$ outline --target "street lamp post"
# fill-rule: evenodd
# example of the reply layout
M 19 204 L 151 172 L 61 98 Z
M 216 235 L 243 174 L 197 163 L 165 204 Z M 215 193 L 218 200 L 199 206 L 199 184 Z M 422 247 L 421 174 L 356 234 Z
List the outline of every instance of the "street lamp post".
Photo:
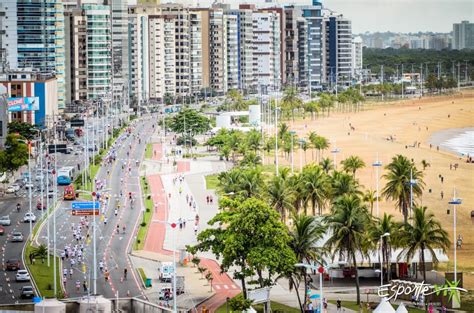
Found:
M 380 266 L 380 277 L 381 287 L 383 284 L 383 238 L 386 237 L 390 236 L 390 233 L 387 232 L 380 236 L 380 252 L 379 256 Z
M 294 136 L 295 132 L 293 131 L 288 132 L 290 133 L 291 137 L 291 172 L 293 175 L 294 171 L 294 152 L 293 154 L 294 150 Z
M 278 127 L 277 123 L 278 119 L 278 100 L 276 97 L 275 102 L 275 160 L 276 172 L 276 176 L 279 176 L 278 155 Z
M 337 167 L 337 155 L 341 150 L 339 148 L 335 147 L 331 152 L 333 155 L 334 168 L 336 171 Z
M 456 198 L 456 190 L 454 187 L 453 192 L 453 196 L 452 200 L 447 203 L 453 205 L 453 238 L 454 258 L 454 281 L 457 281 L 457 242 L 456 235 L 457 237 L 456 230 L 457 222 L 456 211 L 457 205 L 463 204 L 462 203 L 462 199 L 460 198 Z
M 376 216 L 379 217 L 379 169 L 382 165 L 382 164 L 378 159 L 378 153 L 377 155 L 377 159 L 372 165 L 376 170 Z
M 323 279 L 324 268 L 321 266 L 317 267 L 317 266 L 304 263 L 299 263 L 295 264 L 295 267 L 302 267 L 315 271 L 317 271 L 319 274 L 320 290 L 320 312 L 323 312 L 324 307 L 323 300 L 323 283 L 322 285 L 323 280 L 322 277 Z M 307 291 L 305 289 L 305 300 L 306 298 L 306 293 Z
M 413 186 L 417 184 L 417 182 L 414 178 L 413 180 L 413 168 L 411 168 L 410 171 L 410 182 L 409 180 L 410 188 L 410 216 L 412 216 L 413 204 Z

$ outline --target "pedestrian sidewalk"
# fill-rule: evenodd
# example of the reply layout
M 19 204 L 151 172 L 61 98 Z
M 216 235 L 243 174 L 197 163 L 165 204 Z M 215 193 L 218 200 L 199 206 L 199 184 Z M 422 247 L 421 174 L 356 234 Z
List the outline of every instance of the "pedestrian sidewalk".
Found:
M 213 296 L 215 292 L 211 290 L 210 286 L 197 270 L 194 265 L 190 264 L 183 266 L 178 263 L 177 272 L 177 276 L 185 276 L 185 293 L 177 297 L 178 308 L 189 310 L 196 308 L 198 304 Z M 142 250 L 143 251 L 136 251 L 132 253 L 131 259 L 135 269 L 142 268 L 147 278 L 152 278 L 152 287 L 145 290 L 145 294 L 150 301 L 160 304 L 165 305 L 165 301 L 159 300 L 158 296 L 162 287 L 166 286 L 170 286 L 170 283 L 161 283 L 159 277 L 160 262 L 170 262 L 173 260 L 172 256 L 169 256 Z M 168 305 L 172 306 L 172 301 L 168 301 Z

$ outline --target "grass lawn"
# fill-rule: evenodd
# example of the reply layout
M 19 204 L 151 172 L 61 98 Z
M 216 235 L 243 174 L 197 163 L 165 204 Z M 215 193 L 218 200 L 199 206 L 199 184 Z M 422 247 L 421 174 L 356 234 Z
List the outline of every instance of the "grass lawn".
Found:
M 143 269 L 144 268 L 137 268 L 138 271 L 144 286 L 146 285 L 146 280 L 147 278 Z
M 342 306 L 349 309 L 359 312 L 359 307 L 356 303 L 355 301 L 342 301 Z M 426 311 L 419 309 L 413 308 L 409 308 L 407 307 L 408 312 L 411 313 L 423 313 Z M 366 307 L 364 302 L 363 305 L 362 313 L 368 313 L 373 311 L 367 311 Z M 330 303 L 335 304 L 336 304 L 336 301 L 334 300 L 329 300 Z M 392 305 L 396 311 L 397 307 L 398 309 L 398 305 Z
M 218 184 L 218 176 L 216 173 L 215 175 L 211 175 L 205 176 L 206 184 L 206 189 L 216 189 Z
M 145 155 L 145 159 L 151 159 L 152 157 L 153 149 L 153 145 L 152 143 L 148 143 L 146 146 Z
M 142 222 L 139 226 L 138 234 L 137 235 L 137 239 L 134 245 L 134 250 L 143 250 L 145 241 L 149 225 L 151 221 L 154 204 L 152 198 L 148 199 L 148 195 L 150 194 L 149 184 L 145 184 L 147 178 L 142 176 L 140 181 L 143 195 L 144 198 L 145 210 L 143 213 L 143 217 Z
M 53 278 L 54 274 L 53 269 L 53 257 L 54 256 L 50 255 L 50 267 L 47 266 L 47 260 L 45 259 L 43 264 L 41 260 L 36 260 L 35 264 L 28 264 L 29 260 L 28 256 L 34 247 L 32 246 L 30 241 L 28 241 L 25 251 L 25 257 L 27 264 L 25 264 L 29 269 L 38 289 L 38 291 L 42 297 L 54 297 L 53 284 Z M 61 272 L 59 266 L 59 257 L 56 257 L 57 267 L 57 281 L 58 291 L 62 290 L 60 287 L 61 281 Z M 59 295 L 63 295 L 61 291 Z
M 280 303 L 271 301 L 271 309 L 273 313 L 300 313 L 300 310 L 296 308 L 290 307 Z M 216 313 L 227 313 L 226 308 L 226 304 L 224 304 L 216 310 Z M 257 312 L 262 313 L 263 311 L 263 304 L 257 304 L 259 305 L 254 305 L 253 307 Z M 230 310 L 229 308 L 229 312 L 231 312 Z

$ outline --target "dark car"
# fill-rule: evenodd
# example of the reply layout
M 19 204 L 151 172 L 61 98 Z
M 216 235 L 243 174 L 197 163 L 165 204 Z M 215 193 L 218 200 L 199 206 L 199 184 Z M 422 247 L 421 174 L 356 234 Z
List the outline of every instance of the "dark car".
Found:
M 20 294 L 21 298 L 33 298 L 34 296 L 34 291 L 32 286 L 22 286 L 20 289 Z
M 16 271 L 20 269 L 20 261 L 17 259 L 8 259 L 6 263 L 6 269 L 12 271 Z

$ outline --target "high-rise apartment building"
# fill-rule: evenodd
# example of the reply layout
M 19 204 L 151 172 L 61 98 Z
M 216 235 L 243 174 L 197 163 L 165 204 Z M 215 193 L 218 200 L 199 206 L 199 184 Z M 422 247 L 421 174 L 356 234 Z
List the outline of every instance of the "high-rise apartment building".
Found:
M 207 48 L 209 52 L 208 63 L 209 61 L 209 81 L 207 86 L 211 89 L 211 91 L 220 95 L 226 93 L 228 89 L 227 82 L 227 72 L 226 65 L 227 61 L 226 18 L 224 14 L 224 10 L 219 8 L 213 8 L 209 10 L 209 23 L 208 34 L 209 42 L 208 40 L 209 47 Z M 206 49 L 203 37 L 203 52 Z M 202 62 L 205 62 L 204 57 Z
M 325 40 L 324 48 L 325 50 L 323 54 L 326 63 L 323 66 L 323 82 L 335 83 L 342 80 L 349 81 L 352 75 L 352 35 L 351 22 L 340 14 L 331 13 L 329 14 L 324 14 L 324 33 L 323 37 Z
M 352 41 L 352 77 L 359 77 L 361 73 L 361 71 L 363 67 L 363 42 L 361 37 L 354 37 Z
M 110 89 L 112 76 L 111 73 L 112 66 L 111 45 L 111 24 L 110 7 L 106 5 L 89 3 L 91 4 L 83 4 L 81 8 L 86 19 L 87 26 L 86 30 L 87 58 L 87 100 L 97 100 L 110 98 Z
M 58 108 L 64 108 L 65 102 L 65 61 L 64 38 L 64 10 L 62 0 L 37 1 L 25 0 L 2 0 L 0 4 L 0 28 L 6 32 L 0 32 L 0 60 L 3 64 L 8 63 L 9 69 L 23 68 L 32 69 L 42 72 L 54 72 L 58 82 Z
M 323 26 L 322 5 L 319 0 L 313 0 L 312 6 L 304 7 L 303 10 L 303 16 L 307 23 L 307 38 L 308 48 L 307 52 L 308 64 L 308 78 L 311 89 L 320 89 L 322 85 L 324 76 L 323 75 L 325 67 L 324 53 L 325 49 L 324 46 L 325 42 L 323 39 Z
M 453 39 L 452 48 L 457 50 L 466 49 L 474 49 L 474 23 L 470 23 L 469 21 L 462 21 L 461 23 L 457 23 L 453 24 Z
M 120 104 L 127 100 L 127 97 L 129 97 L 128 84 L 129 79 L 128 74 L 128 67 L 129 58 L 128 53 L 129 49 L 128 22 L 128 0 L 108 0 L 107 4 L 111 7 L 111 21 L 112 59 L 112 84 L 114 100 L 114 103 Z
M 254 48 L 254 71 L 257 82 L 256 83 L 259 90 L 272 90 L 281 84 L 281 80 L 280 53 L 281 55 L 280 44 L 280 15 L 274 12 L 267 12 L 253 12 L 252 16 L 253 22 L 253 32 L 254 36 L 253 40 Z
M 298 29 L 298 21 L 301 17 L 302 13 L 300 7 L 289 6 L 284 8 L 284 29 L 283 27 L 284 39 L 282 53 L 283 60 L 282 79 L 282 83 L 285 85 L 295 85 L 299 83 L 299 73 L 298 66 L 299 68 L 298 38 L 299 34 Z
M 239 35 L 239 16 L 236 14 L 226 14 L 224 18 L 225 18 L 225 31 L 227 51 L 226 52 L 226 57 L 227 89 L 230 90 L 236 89 L 240 89 L 240 69 L 241 63 L 239 46 L 240 48 Z
M 199 95 L 203 86 L 203 74 L 206 74 L 206 81 L 209 75 L 208 55 L 209 45 L 208 43 L 209 37 L 203 39 L 203 35 L 208 35 L 208 31 L 202 31 L 208 29 L 208 11 L 189 11 L 189 36 L 190 34 L 189 43 L 189 81 L 190 95 L 193 96 Z M 204 66 L 203 57 L 205 54 L 206 66 Z M 207 81 L 205 86 L 209 85 Z

